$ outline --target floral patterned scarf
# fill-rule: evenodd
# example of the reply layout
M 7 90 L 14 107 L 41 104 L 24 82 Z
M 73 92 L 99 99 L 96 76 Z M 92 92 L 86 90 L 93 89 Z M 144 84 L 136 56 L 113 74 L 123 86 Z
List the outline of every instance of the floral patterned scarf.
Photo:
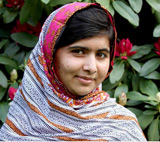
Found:
M 0 130 L 0 140 L 5 140 L 16 141 L 20 140 L 27 141 L 33 140 L 54 141 L 61 141 L 59 140 L 68 141 L 146 141 L 146 140 L 134 114 L 125 108 L 117 104 L 114 99 L 111 99 L 107 93 L 101 90 L 101 87 L 98 87 L 86 96 L 80 99 L 76 99 L 71 96 L 57 80 L 58 80 L 52 71 L 51 66 L 53 58 L 54 46 L 63 28 L 70 17 L 76 12 L 92 5 L 102 7 L 98 4 L 92 3 L 80 3 L 77 2 L 68 4 L 51 13 L 43 25 L 39 40 L 32 52 L 25 70 L 22 82 L 11 104 L 6 121 Z M 111 53 L 111 63 L 108 76 L 112 69 L 113 65 L 115 46 Z M 105 10 L 109 17 L 113 25 L 115 33 L 115 43 L 116 41 L 116 33 L 113 19 L 107 10 Z

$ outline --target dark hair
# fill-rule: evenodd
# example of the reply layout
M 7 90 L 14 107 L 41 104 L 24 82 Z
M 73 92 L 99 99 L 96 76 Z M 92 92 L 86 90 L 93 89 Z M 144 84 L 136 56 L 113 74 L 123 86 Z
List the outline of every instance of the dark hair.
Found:
M 62 47 L 73 43 L 81 39 L 88 38 L 86 37 L 91 37 L 99 35 L 107 35 L 109 39 L 110 43 L 110 47 L 112 46 L 114 39 L 114 33 L 113 26 L 110 20 L 106 11 L 100 7 L 95 6 L 91 6 L 87 8 L 86 8 L 75 13 L 68 21 L 62 32 L 62 33 L 61 37 L 60 35 L 56 43 L 55 48 L 56 50 L 58 47 Z

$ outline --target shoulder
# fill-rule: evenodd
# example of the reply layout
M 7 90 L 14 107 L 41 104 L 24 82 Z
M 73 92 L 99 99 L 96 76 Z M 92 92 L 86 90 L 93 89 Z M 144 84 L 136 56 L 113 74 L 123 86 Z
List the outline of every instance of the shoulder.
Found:
M 111 98 L 110 97 L 107 101 L 108 105 L 109 103 L 112 108 L 110 112 L 109 111 L 109 116 L 117 115 L 121 115 L 135 118 L 136 119 L 137 119 L 135 114 L 129 110 L 125 107 L 117 103 L 116 103 L 115 99 Z
M 110 111 L 108 113 L 107 118 L 111 123 L 112 121 L 112 127 L 113 125 L 116 130 L 115 130 L 117 134 L 119 133 L 123 134 L 124 137 L 120 136 L 122 137 L 118 138 L 122 140 L 127 139 L 127 141 L 146 141 L 146 139 L 140 126 L 137 119 L 135 114 L 123 106 L 120 105 L 116 103 L 115 99 L 109 98 L 106 103 L 110 104 Z

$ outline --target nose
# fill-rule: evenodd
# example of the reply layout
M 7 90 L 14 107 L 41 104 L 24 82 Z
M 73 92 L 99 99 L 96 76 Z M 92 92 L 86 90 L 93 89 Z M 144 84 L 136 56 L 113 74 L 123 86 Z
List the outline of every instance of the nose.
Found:
M 84 60 L 83 70 L 89 72 L 91 74 L 96 73 L 97 72 L 97 68 L 96 57 L 93 55 L 89 55 L 91 56 L 86 57 L 85 62 Z

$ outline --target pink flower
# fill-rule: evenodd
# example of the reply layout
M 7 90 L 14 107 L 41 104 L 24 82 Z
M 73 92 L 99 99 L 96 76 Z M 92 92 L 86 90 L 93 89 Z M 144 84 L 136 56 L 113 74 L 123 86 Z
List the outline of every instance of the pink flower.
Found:
M 135 54 L 136 52 L 137 51 L 132 51 L 131 53 L 132 45 L 132 44 L 128 38 L 127 39 L 123 39 L 118 43 L 120 44 L 117 43 L 116 47 L 116 51 L 115 56 L 119 57 L 120 55 L 121 59 L 127 60 L 126 59 L 129 57 L 127 56 L 131 56 Z
M 155 51 L 160 57 L 160 37 L 159 39 L 154 45 L 157 50 Z
M 37 36 L 39 36 L 39 34 L 41 30 L 41 25 L 42 24 L 38 23 L 37 24 L 34 28 L 33 26 L 28 24 L 29 23 L 23 23 L 25 24 L 21 25 L 19 20 L 17 20 L 16 25 L 17 26 L 14 26 L 11 32 L 12 33 L 21 32 L 25 32 L 36 35 Z
M 6 7 L 13 8 L 17 8 L 17 9 L 22 7 L 24 3 L 24 0 L 6 0 L 7 2 Z
M 17 90 L 18 89 L 13 88 L 15 87 L 10 87 L 8 93 L 9 91 L 9 96 L 11 99 L 12 101 L 13 99 L 15 94 Z

